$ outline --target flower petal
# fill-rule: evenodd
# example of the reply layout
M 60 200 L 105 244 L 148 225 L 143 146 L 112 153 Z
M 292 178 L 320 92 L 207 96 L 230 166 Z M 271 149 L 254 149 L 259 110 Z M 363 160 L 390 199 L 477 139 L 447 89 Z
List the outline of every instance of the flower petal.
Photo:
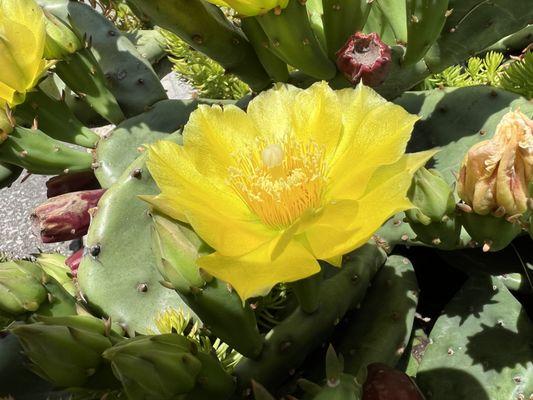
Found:
M 313 224 L 305 233 L 309 245 L 313 253 L 317 258 L 325 260 L 348 253 L 366 243 L 383 223 L 394 214 L 412 207 L 411 203 L 406 196 L 407 191 L 410 186 L 414 172 L 423 165 L 436 153 L 431 150 L 424 152 L 405 155 L 398 161 L 391 165 L 381 167 L 372 176 L 364 194 L 357 202 L 357 215 L 352 219 L 347 219 L 343 225 L 323 225 Z
M 32 0 L 1 0 L 0 5 L 0 63 L 2 67 L 0 71 L 0 82 L 19 92 L 24 92 L 33 86 L 45 67 L 45 62 L 42 60 L 46 35 L 44 16 L 40 7 Z
M 242 110 L 234 105 L 230 105 L 222 107 L 218 105 L 209 106 L 201 105 L 191 115 L 188 122 L 183 131 L 183 142 L 187 152 L 195 164 L 199 172 L 210 176 L 214 174 L 223 180 L 227 178 L 229 167 L 235 164 L 235 154 L 243 151 L 247 152 L 254 143 L 254 139 L 260 135 L 249 116 Z
M 331 182 L 329 193 L 330 198 L 357 199 L 364 191 L 367 183 L 372 175 L 380 166 L 394 163 L 401 157 L 404 152 L 413 127 L 418 117 L 410 114 L 401 107 L 392 103 L 388 102 L 371 89 L 360 84 L 356 90 L 347 89 L 337 92 L 343 114 L 343 135 L 338 147 L 334 162 L 329 171 Z
M 320 272 L 320 266 L 313 256 L 301 243 L 293 240 L 287 246 L 281 255 L 273 260 L 270 259 L 270 245 L 266 244 L 248 254 L 237 258 L 231 257 L 225 257 L 217 253 L 202 257 L 198 259 L 198 265 L 212 275 L 232 285 L 243 301 L 252 297 L 265 295 L 279 282 L 291 282 L 305 278 Z
M 248 109 L 248 114 L 264 137 L 275 140 L 286 135 L 291 135 L 304 143 L 311 141 L 319 145 L 324 149 L 326 156 L 332 156 L 339 141 L 342 129 L 342 109 L 336 94 L 328 85 L 327 82 L 317 82 L 305 91 L 288 85 L 281 85 L 273 90 L 263 92 L 250 102 Z
M 258 220 L 229 186 L 200 173 L 191 159 L 187 150 L 172 142 L 160 141 L 150 147 L 147 165 L 162 194 L 154 199 L 149 199 L 156 206 L 172 217 L 190 223 L 199 236 L 218 252 L 227 256 L 237 256 L 247 253 L 275 237 L 278 233 L 270 229 Z

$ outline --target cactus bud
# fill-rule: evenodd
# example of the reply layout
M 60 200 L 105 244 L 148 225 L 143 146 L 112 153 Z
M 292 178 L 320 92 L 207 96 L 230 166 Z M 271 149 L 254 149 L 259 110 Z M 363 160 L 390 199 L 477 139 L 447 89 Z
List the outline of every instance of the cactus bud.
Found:
M 42 272 L 38 266 L 30 262 L 24 261 L 12 261 L 0 263 L 0 311 L 14 316 L 28 312 L 33 312 L 38 310 L 40 306 L 47 298 L 47 292 L 45 288 L 41 283 L 43 276 Z
M 61 20 L 50 13 L 45 11 L 45 15 L 46 37 L 44 51 L 44 58 L 49 60 L 62 59 L 70 54 L 74 53 L 83 47 L 83 44 L 73 30 Z
M 73 316 L 69 317 L 53 317 L 49 318 L 39 317 L 39 322 L 27 325 L 16 325 L 9 330 L 18 337 L 25 353 L 31 362 L 30 369 L 35 373 L 57 386 L 64 387 L 79 387 L 84 385 L 90 378 L 96 374 L 103 361 L 102 353 L 121 339 L 119 335 L 109 331 L 104 322 L 90 316 Z
M 83 172 L 78 172 L 59 175 L 51 178 L 46 182 L 47 192 L 47 198 L 55 197 L 60 195 L 77 191 L 88 190 L 92 190 L 100 188 L 98 181 L 95 176 L 93 171 L 81 171 Z
M 205 281 L 201 274 L 196 262 L 201 248 L 206 246 L 204 242 L 189 228 L 177 222 L 171 220 L 163 216 L 155 214 L 153 218 L 152 247 L 157 259 L 157 265 L 159 270 L 165 281 L 170 282 L 176 290 L 182 293 L 188 293 L 191 287 L 200 287 L 204 285 Z
M 91 217 L 89 211 L 93 208 L 97 206 L 99 200 L 105 192 L 104 188 L 98 190 L 74 192 L 55 197 L 50 199 L 36 208 L 32 215 L 35 225 L 38 227 L 43 243 L 51 243 L 75 239 L 81 237 L 87 233 Z
M 514 111 L 506 114 L 499 123 L 493 138 L 474 145 L 467 153 L 462 164 L 458 181 L 458 195 L 475 212 L 471 213 L 465 212 L 462 217 L 465 228 L 475 241 L 483 245 L 483 251 L 498 251 L 507 246 L 521 231 L 520 224 L 516 223 L 516 216 L 521 216 L 528 210 L 529 186 L 533 180 L 533 121 L 519 111 Z
M 378 363 L 374 363 L 367 366 L 368 374 L 367 379 L 363 387 L 363 400 L 393 400 L 397 399 L 408 400 L 424 400 L 424 397 L 412 379 L 408 375 L 385 364 Z
M 175 399 L 178 395 L 191 392 L 195 387 L 197 378 L 202 368 L 202 363 L 192 354 L 197 352 L 196 345 L 185 337 L 177 334 L 166 334 L 157 336 L 143 336 L 125 341 L 105 351 L 103 356 L 110 361 L 115 375 L 122 383 L 128 398 Z
M 69 268 L 66 264 L 66 257 L 58 253 L 53 253 L 49 254 L 45 253 L 36 254 L 36 261 L 47 275 L 51 277 L 72 296 L 76 296 L 76 290 Z
M 493 213 L 499 209 L 503 209 L 506 215 L 511 216 L 524 213 L 527 209 L 528 185 L 533 179 L 533 121 L 519 111 L 514 111 L 505 115 L 497 127 L 493 138 L 476 144 L 469 150 L 464 159 L 461 167 L 458 185 L 458 193 L 461 199 L 471 206 L 475 213 L 482 215 Z
M 437 170 L 428 170 L 425 168 L 421 168 L 413 175 L 413 182 L 408 192 L 408 196 L 411 201 L 417 208 L 406 212 L 411 219 L 423 224 L 427 225 L 432 222 L 442 222 L 444 217 L 453 214 L 455 207 L 455 201 L 452 189 Z
M 349 38 L 345 45 L 336 54 L 337 59 L 336 62 L 338 68 L 351 83 L 355 85 L 361 81 L 366 85 L 374 87 L 379 85 L 384 82 L 389 72 L 391 60 L 391 48 L 382 41 L 377 33 L 365 34 L 361 32 L 357 32 Z
M 406 211 L 407 220 L 413 230 L 417 235 L 417 239 L 422 242 L 443 249 L 452 249 L 457 246 L 460 238 L 460 224 L 456 221 L 455 214 L 455 200 L 452 188 L 451 188 L 438 171 L 421 168 L 415 173 L 412 184 L 408 192 L 408 197 L 416 208 Z

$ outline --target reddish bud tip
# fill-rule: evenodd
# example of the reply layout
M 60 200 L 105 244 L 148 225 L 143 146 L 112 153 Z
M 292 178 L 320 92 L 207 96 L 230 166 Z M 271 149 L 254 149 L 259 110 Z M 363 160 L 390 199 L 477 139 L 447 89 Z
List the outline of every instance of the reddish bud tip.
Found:
M 105 192 L 104 188 L 99 190 L 83 191 L 70 193 L 51 198 L 47 201 L 36 208 L 32 216 L 33 221 L 41 237 L 42 243 L 51 243 L 72 240 L 81 237 L 87 233 L 91 218 L 89 210 L 97 206 L 99 200 Z
M 375 87 L 383 83 L 387 76 L 390 68 L 391 56 L 391 50 L 389 46 L 382 42 L 378 34 L 375 33 L 365 34 L 361 32 L 357 32 L 349 38 L 345 45 L 336 54 L 337 58 L 336 62 L 338 68 L 352 84 L 356 84 L 361 81 L 366 85 Z
M 65 264 L 70 268 L 73 278 L 77 276 L 77 272 L 81 262 L 84 252 L 85 249 L 82 246 L 82 248 L 75 252 L 69 257 L 65 260 Z
M 93 171 L 84 171 L 84 172 L 64 174 L 53 177 L 46 182 L 47 192 L 47 197 L 49 198 L 72 192 L 84 190 L 91 190 L 101 188 L 95 176 Z

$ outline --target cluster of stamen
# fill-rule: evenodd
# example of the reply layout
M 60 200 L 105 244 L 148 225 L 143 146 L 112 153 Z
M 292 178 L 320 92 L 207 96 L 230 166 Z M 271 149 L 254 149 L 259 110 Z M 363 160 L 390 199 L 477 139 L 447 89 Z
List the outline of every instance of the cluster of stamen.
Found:
M 253 212 L 266 224 L 277 229 L 281 229 L 290 225 L 307 210 L 316 208 L 320 205 L 325 187 L 325 165 L 323 148 L 314 142 L 302 142 L 290 137 L 286 137 L 273 144 L 267 143 L 261 138 L 256 139 L 255 146 L 247 152 L 242 152 L 234 155 L 236 161 L 235 166 L 229 168 L 230 184 Z

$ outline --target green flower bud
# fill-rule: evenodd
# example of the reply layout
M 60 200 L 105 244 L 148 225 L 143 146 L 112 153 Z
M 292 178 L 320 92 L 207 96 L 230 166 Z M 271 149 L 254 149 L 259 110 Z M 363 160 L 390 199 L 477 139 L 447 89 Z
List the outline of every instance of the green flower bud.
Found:
M 72 316 L 68 317 L 38 317 L 39 322 L 26 325 L 16 325 L 9 331 L 18 337 L 25 353 L 31 362 L 30 369 L 44 379 L 60 387 L 78 387 L 82 386 L 97 373 L 103 362 L 102 353 L 114 344 L 122 339 L 119 335 L 111 331 L 109 325 L 102 321 L 90 316 Z
M 0 264 L 0 311 L 13 315 L 17 315 L 36 311 L 39 307 L 47 298 L 47 292 L 42 283 L 44 275 L 38 266 L 30 262 L 22 261 L 12 261 Z
M 417 207 L 406 212 L 407 215 L 412 221 L 428 225 L 432 222 L 442 222 L 444 217 L 452 215 L 455 209 L 455 200 L 452 189 L 437 170 L 428 170 L 425 168 L 421 168 L 413 175 L 413 182 L 408 192 L 408 196 L 411 202 Z
M 128 398 L 132 399 L 159 400 L 176 399 L 178 395 L 189 393 L 195 388 L 199 374 L 202 368 L 202 364 L 196 356 L 198 350 L 195 344 L 185 337 L 177 334 L 166 334 L 155 336 L 142 336 L 127 340 L 105 351 L 104 357 L 110 361 L 115 376 L 121 381 Z
M 73 281 L 71 277 L 71 270 L 66 264 L 66 257 L 58 253 L 53 253 L 49 254 L 41 253 L 36 256 L 37 262 L 45 273 L 55 279 L 60 286 L 62 287 L 72 296 L 76 296 L 76 289 Z
M 74 53 L 84 46 L 74 31 L 66 24 L 61 20 L 48 12 L 45 12 L 46 20 L 46 36 L 44 52 L 44 58 L 50 60 L 57 60 L 62 59 L 69 55 Z
M 443 178 L 441 174 L 436 170 L 429 170 L 422 168 L 415 173 L 413 178 L 413 182 L 408 192 L 408 197 L 416 208 L 406 211 L 407 220 L 413 230 L 417 235 L 417 240 L 441 249 L 452 249 L 456 248 L 460 239 L 461 224 L 455 219 L 455 200 L 452 188 Z
M 153 215 L 152 247 L 157 259 L 157 265 L 159 270 L 165 281 L 170 282 L 175 289 L 182 293 L 188 293 L 191 287 L 201 287 L 206 283 L 196 263 L 200 251 L 208 246 L 189 228 L 184 225 L 160 215 Z

